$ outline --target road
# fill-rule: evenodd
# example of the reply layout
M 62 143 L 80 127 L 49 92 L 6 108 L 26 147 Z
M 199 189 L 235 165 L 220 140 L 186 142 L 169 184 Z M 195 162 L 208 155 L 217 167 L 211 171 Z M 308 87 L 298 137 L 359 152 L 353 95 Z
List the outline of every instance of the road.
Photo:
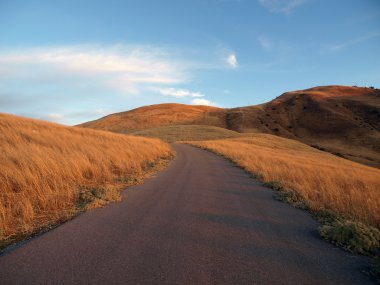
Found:
M 320 239 L 316 231 L 317 225 L 308 213 L 273 199 L 273 191 L 263 187 L 242 170 L 217 155 L 185 145 L 174 145 L 178 157 L 167 168 L 141 185 L 130 187 L 123 194 L 123 201 L 83 214 L 53 230 L 34 239 L 0 256 L 0 284 L 236 284 L 374 284 L 373 280 L 360 271 L 367 266 L 368 260 L 343 251 Z

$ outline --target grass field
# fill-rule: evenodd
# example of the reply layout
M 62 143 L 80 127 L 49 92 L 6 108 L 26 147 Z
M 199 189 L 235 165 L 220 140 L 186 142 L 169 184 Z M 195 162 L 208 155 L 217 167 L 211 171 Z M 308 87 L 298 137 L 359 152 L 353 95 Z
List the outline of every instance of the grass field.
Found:
M 380 228 L 380 170 L 346 160 L 325 152 L 320 151 L 299 142 L 267 134 L 251 134 L 250 137 L 210 141 L 188 142 L 193 145 L 207 149 L 227 157 L 251 173 L 256 175 L 266 182 L 280 182 L 283 187 L 294 191 L 306 201 L 312 211 L 330 210 L 340 215 L 375 227 Z
M 0 114 L 0 183 L 1 187 L 0 198 L 0 246 L 20 237 L 30 234 L 39 229 L 68 219 L 77 213 L 88 208 L 102 205 L 108 201 L 121 199 L 119 190 L 135 180 L 141 179 L 152 167 L 162 159 L 172 157 L 170 146 L 160 140 L 120 135 L 106 132 L 74 127 L 66 127 L 50 123 L 4 114 Z
M 190 140 L 206 140 L 221 139 L 235 137 L 239 137 L 243 134 L 223 128 L 213 126 L 199 125 L 174 125 L 172 126 L 166 126 L 137 131 L 130 134 L 132 135 L 159 138 L 167 142 L 183 141 Z

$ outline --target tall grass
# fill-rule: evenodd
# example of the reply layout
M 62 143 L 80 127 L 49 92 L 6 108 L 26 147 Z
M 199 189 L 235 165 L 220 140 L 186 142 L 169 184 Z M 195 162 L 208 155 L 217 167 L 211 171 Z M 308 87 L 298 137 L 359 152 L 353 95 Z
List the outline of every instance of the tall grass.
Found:
M 265 182 L 276 181 L 280 182 L 287 188 L 295 190 L 304 198 L 312 210 L 331 210 L 343 216 L 380 228 L 380 170 L 349 161 L 315 149 L 299 142 L 266 134 L 254 134 L 249 137 L 228 139 L 212 141 L 190 142 L 190 144 L 205 148 L 228 157 L 251 173 L 259 174 Z
M 152 164 L 161 158 L 168 157 L 172 154 L 170 147 L 166 144 L 158 140 L 139 137 L 134 137 L 74 127 L 66 127 L 59 125 L 0 113 L 0 241 L 10 239 L 15 236 L 30 233 L 41 227 L 70 218 L 77 212 L 77 204 L 84 199 L 86 190 L 92 189 L 94 195 L 103 194 L 121 186 L 132 177 L 141 177 Z M 93 190 L 101 189 L 97 194 Z

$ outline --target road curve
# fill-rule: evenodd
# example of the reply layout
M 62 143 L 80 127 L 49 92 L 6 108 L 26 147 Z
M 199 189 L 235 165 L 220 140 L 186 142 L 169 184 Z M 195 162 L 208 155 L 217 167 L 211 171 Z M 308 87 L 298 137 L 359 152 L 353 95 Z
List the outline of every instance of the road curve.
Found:
M 125 191 L 123 201 L 83 214 L 55 229 L 34 239 L 23 245 L 0 256 L 0 284 L 229 284 L 374 284 L 373 280 L 360 271 L 367 266 L 367 260 L 343 251 L 321 240 L 316 233 L 317 224 L 307 213 L 273 199 L 273 192 L 263 187 L 242 170 L 234 166 L 226 160 L 211 153 L 185 145 L 174 145 L 178 157 L 164 170 L 155 177 L 149 179 L 142 185 L 131 187 Z

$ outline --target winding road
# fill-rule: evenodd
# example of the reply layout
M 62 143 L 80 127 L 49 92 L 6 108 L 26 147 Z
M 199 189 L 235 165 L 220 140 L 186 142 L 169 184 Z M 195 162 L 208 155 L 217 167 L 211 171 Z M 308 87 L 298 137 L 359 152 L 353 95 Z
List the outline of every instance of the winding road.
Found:
M 190 146 L 174 144 L 178 156 L 169 166 L 154 177 L 146 180 L 144 184 L 128 188 L 123 194 L 123 201 L 83 214 L 51 231 L 36 238 L 16 248 L 8 250 L 0 257 L 0 284 L 184 284 L 374 284 L 374 280 L 360 272 L 367 266 L 368 260 L 341 250 L 319 238 L 316 229 L 318 225 L 308 213 L 273 199 L 274 192 L 264 187 L 242 170 L 219 156 Z

